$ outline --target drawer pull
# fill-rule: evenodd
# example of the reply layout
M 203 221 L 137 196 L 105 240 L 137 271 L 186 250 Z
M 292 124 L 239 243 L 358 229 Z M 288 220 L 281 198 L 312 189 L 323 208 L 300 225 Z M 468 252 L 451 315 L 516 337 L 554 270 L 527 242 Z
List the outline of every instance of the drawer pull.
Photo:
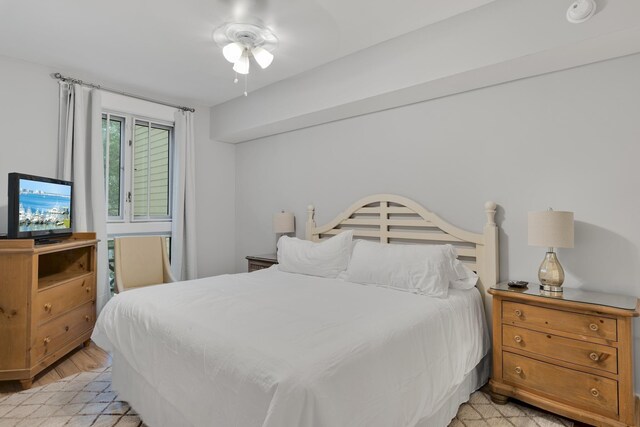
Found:
M 522 314 L 521 310 L 517 309 L 514 312 L 517 317 L 521 317 L 522 315 Z
M 70 328 L 68 327 L 70 326 L 65 326 L 65 332 L 68 332 Z
M 51 311 L 52 307 L 53 306 L 49 303 L 45 303 L 47 304 L 44 304 L 44 310 L 47 311 Z
M 522 368 L 518 366 L 515 369 L 515 373 L 519 375 L 522 374 Z
M 517 343 L 521 343 L 522 341 L 522 337 L 518 335 L 517 334 L 514 338 L 515 342 Z
M 89 322 L 88 321 L 90 320 L 90 316 L 86 315 L 85 316 L 85 321 Z
M 599 361 L 600 358 L 598 354 L 594 352 L 591 352 L 589 356 L 591 360 L 595 361 L 595 362 Z
M 91 292 L 90 291 L 90 288 L 88 287 L 86 288 L 85 288 L 87 293 Z
M 596 388 L 592 388 L 590 391 L 592 396 L 594 397 L 598 397 L 599 396 L 599 392 Z
M 594 331 L 598 331 L 599 328 L 597 324 L 593 323 L 592 322 L 589 326 L 590 330 Z
M 44 343 L 44 345 L 46 345 L 51 342 L 51 338 L 47 336 L 48 337 L 45 337 L 43 341 Z

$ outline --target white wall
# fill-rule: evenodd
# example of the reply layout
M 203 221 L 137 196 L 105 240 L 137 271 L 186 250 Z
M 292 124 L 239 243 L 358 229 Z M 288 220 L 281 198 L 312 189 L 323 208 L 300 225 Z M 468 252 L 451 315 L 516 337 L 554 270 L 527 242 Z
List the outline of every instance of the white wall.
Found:
M 354 201 L 366 195 L 383 192 L 396 193 L 414 199 L 452 223 L 472 231 L 481 231 L 484 222 L 483 203 L 489 199 L 499 203 L 498 222 L 501 227 L 501 279 L 522 279 L 534 281 L 545 249 L 527 246 L 527 211 L 551 208 L 575 211 L 575 249 L 561 249 L 558 254 L 567 274 L 566 286 L 640 296 L 640 198 L 638 193 L 640 148 L 640 55 L 635 55 L 358 117 L 238 144 L 236 155 L 236 256 L 237 270 L 246 270 L 245 255 L 272 252 L 275 238 L 271 231 L 271 216 L 281 208 L 295 212 L 298 236 L 304 236 L 305 208 L 310 203 L 316 204 L 318 224 L 326 223 Z M 636 382 L 640 390 L 640 358 L 636 356 Z M 636 337 L 640 337 L 640 322 L 636 322 Z
M 196 143 L 196 195 L 198 234 L 198 276 L 202 277 L 235 272 L 235 145 L 223 143 L 209 139 L 209 108 L 196 107 L 195 125 Z
M 32 63 L 0 56 L 0 118 L 3 129 L 0 141 L 0 233 L 5 233 L 7 228 L 7 174 L 14 171 L 52 177 L 56 175 L 58 124 L 58 82 L 49 76 L 58 70 Z M 198 275 L 203 276 L 232 272 L 235 268 L 234 261 L 235 242 L 234 237 L 234 216 L 235 190 L 233 185 L 235 173 L 235 151 L 234 146 L 213 141 L 209 139 L 210 115 L 208 107 L 196 106 L 196 154 L 197 179 L 198 263 Z M 172 116 L 160 118 L 172 120 Z
M 58 111 L 58 83 L 48 75 L 54 70 L 29 63 L 0 56 L 0 121 L 2 128 L 0 139 L 0 233 L 7 233 L 7 175 L 11 172 L 20 172 L 38 175 L 55 177 L 57 165 Z

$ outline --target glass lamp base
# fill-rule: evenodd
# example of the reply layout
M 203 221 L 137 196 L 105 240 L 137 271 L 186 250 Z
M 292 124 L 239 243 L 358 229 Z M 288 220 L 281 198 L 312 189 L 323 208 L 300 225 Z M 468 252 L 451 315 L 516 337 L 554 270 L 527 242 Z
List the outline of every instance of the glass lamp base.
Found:
M 546 254 L 539 268 L 538 277 L 540 281 L 542 289 L 549 292 L 563 292 L 561 287 L 564 281 L 564 272 L 562 267 L 559 262 L 555 252 L 550 249 Z

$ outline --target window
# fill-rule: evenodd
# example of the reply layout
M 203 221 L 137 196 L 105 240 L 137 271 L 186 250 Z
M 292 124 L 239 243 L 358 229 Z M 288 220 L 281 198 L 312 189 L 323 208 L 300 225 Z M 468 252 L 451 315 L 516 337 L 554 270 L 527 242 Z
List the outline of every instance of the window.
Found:
M 129 116 L 104 113 L 102 121 L 102 128 L 105 175 L 107 188 L 108 217 L 110 222 L 145 222 L 166 221 L 171 219 L 171 163 L 173 143 L 173 125 L 144 120 Z
M 168 218 L 170 214 L 169 167 L 171 128 L 143 121 L 135 121 L 133 160 L 134 166 L 133 178 L 134 182 L 133 187 L 133 215 L 136 220 L 148 220 L 154 218 Z
M 112 290 L 114 285 L 113 238 L 124 236 L 147 235 L 158 235 L 165 236 L 169 246 L 171 235 L 172 191 L 173 124 L 128 114 L 105 112 L 102 118 L 102 132 L 108 219 L 107 226 L 110 275 Z
M 102 120 L 102 130 L 105 178 L 107 189 L 107 204 L 108 218 L 113 219 L 121 219 L 122 208 L 121 204 L 122 198 L 122 174 L 123 170 L 122 159 L 122 152 L 124 137 L 124 118 L 115 116 L 108 114 L 104 114 Z

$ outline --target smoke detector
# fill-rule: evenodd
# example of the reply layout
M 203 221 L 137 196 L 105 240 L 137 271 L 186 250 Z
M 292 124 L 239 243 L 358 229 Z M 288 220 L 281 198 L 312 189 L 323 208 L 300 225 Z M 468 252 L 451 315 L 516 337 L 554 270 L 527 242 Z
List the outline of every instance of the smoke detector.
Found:
M 571 4 L 566 14 L 567 20 L 571 23 L 582 23 L 588 20 L 595 14 L 597 6 L 594 0 L 578 0 Z

